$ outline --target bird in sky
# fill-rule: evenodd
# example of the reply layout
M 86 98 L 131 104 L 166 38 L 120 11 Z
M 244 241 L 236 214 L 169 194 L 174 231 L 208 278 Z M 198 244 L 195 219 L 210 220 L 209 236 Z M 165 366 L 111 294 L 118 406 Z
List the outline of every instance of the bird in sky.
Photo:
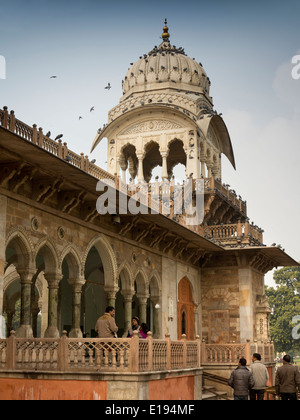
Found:
M 79 116 L 79 120 L 83 119 L 83 117 Z
M 94 106 L 90 108 L 90 112 L 94 111 Z
M 62 138 L 63 136 L 63 134 L 58 135 L 55 139 L 56 140 L 58 140 Z
M 109 82 L 108 84 L 105 88 L 105 89 L 110 90 L 111 88 L 111 86 Z
M 58 77 L 56 76 L 51 76 L 50 79 L 56 79 Z

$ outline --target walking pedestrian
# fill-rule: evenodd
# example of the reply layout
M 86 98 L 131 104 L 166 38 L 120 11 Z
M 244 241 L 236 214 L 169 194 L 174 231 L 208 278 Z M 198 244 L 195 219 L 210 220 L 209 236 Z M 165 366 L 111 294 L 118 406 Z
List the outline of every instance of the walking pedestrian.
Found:
M 281 397 L 281 400 L 297 400 L 297 388 L 300 392 L 300 373 L 297 367 L 291 364 L 291 359 L 289 355 L 285 355 L 283 358 L 283 365 L 277 369 L 275 381 L 276 394 Z
M 258 353 L 254 353 L 252 359 L 253 364 L 251 364 L 249 369 L 253 376 L 255 384 L 253 388 L 250 391 L 250 400 L 264 400 L 264 395 L 266 386 L 269 379 L 269 376 L 268 371 L 266 367 L 261 361 L 261 355 Z
M 245 358 L 240 358 L 238 367 L 231 373 L 228 383 L 234 390 L 234 400 L 248 400 L 249 390 L 253 388 L 254 384 L 254 379 L 252 374 L 246 366 L 247 362 Z

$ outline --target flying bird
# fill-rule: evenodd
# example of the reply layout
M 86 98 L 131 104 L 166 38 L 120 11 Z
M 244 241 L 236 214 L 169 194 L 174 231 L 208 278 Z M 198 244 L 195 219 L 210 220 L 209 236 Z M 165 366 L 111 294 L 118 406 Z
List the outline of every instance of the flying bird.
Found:
M 58 135 L 55 139 L 55 141 L 61 139 L 63 136 L 63 134 Z
M 79 116 L 79 120 L 83 119 L 83 117 Z
M 111 88 L 111 86 L 109 82 L 108 84 L 105 88 L 105 89 L 110 90 Z
M 90 108 L 90 112 L 94 111 L 94 106 Z
M 51 76 L 50 79 L 56 79 L 58 77 L 56 76 Z

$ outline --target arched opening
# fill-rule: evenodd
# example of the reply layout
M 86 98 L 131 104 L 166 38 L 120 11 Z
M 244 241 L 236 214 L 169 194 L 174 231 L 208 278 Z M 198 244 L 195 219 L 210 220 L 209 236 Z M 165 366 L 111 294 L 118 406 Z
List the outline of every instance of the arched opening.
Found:
M 85 278 L 86 282 L 82 289 L 81 310 L 81 325 L 82 331 L 85 337 L 96 337 L 95 326 L 98 318 L 104 314 L 107 304 L 107 297 L 104 289 L 105 283 L 104 269 L 102 260 L 96 248 L 92 247 L 87 256 L 85 267 Z
M 195 337 L 194 309 L 194 304 L 192 294 L 192 290 L 191 285 L 187 277 L 185 277 L 179 282 L 178 289 L 177 322 L 178 335 L 178 339 L 181 339 L 181 335 L 185 333 L 187 340 L 193 340 Z
M 182 140 L 178 139 L 174 139 L 169 145 L 169 153 L 167 159 L 167 167 L 169 180 L 174 174 L 173 169 L 179 164 L 183 165 L 186 169 L 187 160 L 187 156 L 184 150 L 184 145 Z M 185 177 L 185 172 L 184 175 Z
M 128 168 L 128 170 L 130 178 L 133 180 L 136 178 L 138 169 L 138 159 L 136 153 L 136 147 L 131 144 L 127 144 L 122 148 L 119 160 L 120 167 L 123 173 L 122 177 L 124 181 L 128 182 L 128 177 L 126 172 Z
M 158 167 L 161 168 L 162 166 L 162 158 L 160 153 L 159 144 L 153 141 L 151 141 L 146 145 L 145 150 L 145 154 L 143 162 L 143 164 L 144 180 L 148 183 L 152 180 L 153 176 L 153 170 Z M 160 176 L 161 170 L 160 168 L 160 173 L 156 176 Z

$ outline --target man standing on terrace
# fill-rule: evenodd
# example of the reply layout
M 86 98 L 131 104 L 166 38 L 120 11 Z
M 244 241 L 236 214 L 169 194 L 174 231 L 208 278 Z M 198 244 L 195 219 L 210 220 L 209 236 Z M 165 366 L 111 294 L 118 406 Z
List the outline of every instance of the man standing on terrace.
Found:
M 101 338 L 111 338 L 115 337 L 117 332 L 118 332 L 118 328 L 115 322 L 114 315 L 115 315 L 115 311 L 114 307 L 110 306 L 106 308 L 106 310 L 105 314 L 99 318 L 97 322 L 95 327 L 95 331 L 98 333 L 98 337 Z

